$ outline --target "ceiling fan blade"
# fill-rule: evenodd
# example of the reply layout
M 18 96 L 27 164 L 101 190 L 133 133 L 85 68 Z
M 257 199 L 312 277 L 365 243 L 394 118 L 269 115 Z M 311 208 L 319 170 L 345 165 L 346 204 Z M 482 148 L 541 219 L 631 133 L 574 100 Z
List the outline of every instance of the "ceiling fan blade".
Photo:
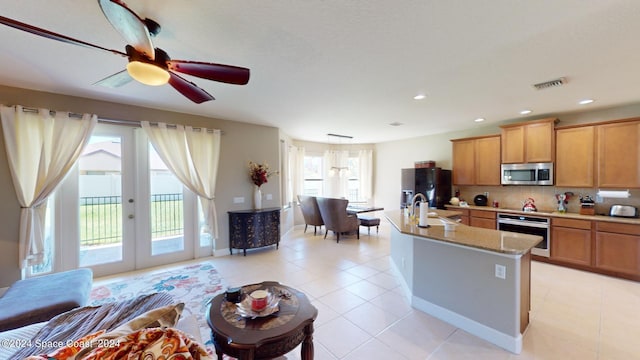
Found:
M 167 64 L 170 70 L 210 80 L 232 84 L 240 85 L 244 85 L 248 83 L 250 75 L 250 70 L 246 68 L 228 65 L 180 60 L 168 60 Z
M 155 54 L 149 31 L 143 19 L 142 19 L 125 5 L 121 0 L 98 0 L 100 6 L 106 18 L 112 25 L 123 37 L 128 44 L 134 47 L 137 51 L 145 54 L 151 59 L 155 59 Z
M 216 99 L 213 96 L 193 83 L 170 71 L 170 75 L 169 84 L 175 89 L 189 99 L 198 104 L 207 101 Z
M 0 15 L 0 23 L 13 28 L 50 39 L 59 41 L 70 44 L 107 51 L 119 55 L 126 57 L 128 55 L 120 51 L 106 48 L 100 46 L 76 39 L 34 26 L 12 19 Z
M 94 83 L 93 85 L 97 85 L 112 88 L 117 88 L 127 84 L 133 80 L 133 79 L 129 74 L 126 69 L 121 71 L 104 78 Z

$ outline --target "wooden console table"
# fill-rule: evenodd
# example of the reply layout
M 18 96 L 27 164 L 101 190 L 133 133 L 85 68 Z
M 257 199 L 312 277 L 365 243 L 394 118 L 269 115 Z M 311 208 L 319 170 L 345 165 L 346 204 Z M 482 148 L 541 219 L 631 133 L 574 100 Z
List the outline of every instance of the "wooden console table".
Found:
M 245 257 L 247 249 L 269 246 L 275 244 L 277 249 L 279 245 L 280 235 L 280 207 L 271 208 L 256 210 L 251 210 L 229 211 L 229 249 L 231 254 L 233 254 L 233 249 L 242 249 Z

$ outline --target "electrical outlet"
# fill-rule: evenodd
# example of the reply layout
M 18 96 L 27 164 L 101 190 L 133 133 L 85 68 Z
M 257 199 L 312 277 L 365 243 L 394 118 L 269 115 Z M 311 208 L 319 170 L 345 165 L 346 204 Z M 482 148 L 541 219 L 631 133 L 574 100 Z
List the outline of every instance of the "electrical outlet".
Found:
M 484 192 L 484 194 L 488 199 L 489 195 L 489 192 Z
M 272 194 L 266 194 L 266 200 L 272 200 L 273 198 Z
M 495 264 L 495 277 L 502 279 L 506 279 L 506 266 L 497 264 Z
M 244 203 L 244 197 L 234 197 L 233 199 L 233 203 L 235 204 Z

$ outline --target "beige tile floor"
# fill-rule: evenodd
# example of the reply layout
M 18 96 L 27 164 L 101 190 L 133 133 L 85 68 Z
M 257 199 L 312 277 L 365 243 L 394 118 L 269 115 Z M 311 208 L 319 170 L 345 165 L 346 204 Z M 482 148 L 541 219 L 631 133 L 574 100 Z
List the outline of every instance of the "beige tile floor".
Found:
M 538 359 L 640 359 L 640 283 L 570 269 L 537 262 L 532 263 L 532 297 L 531 322 L 525 335 L 522 354 L 515 355 L 411 307 L 404 296 L 390 268 L 389 224 L 384 221 L 377 235 L 374 230 L 369 237 L 365 230 L 359 241 L 355 237 L 344 237 L 338 244 L 330 234 L 327 239 L 298 227 L 283 236 L 279 250 L 269 248 L 252 251 L 244 258 L 241 254 L 214 258 L 215 265 L 228 285 L 235 286 L 267 280 L 275 280 L 304 291 L 319 310 L 314 336 L 315 359 Z M 299 350 L 285 355 L 286 359 L 300 359 Z

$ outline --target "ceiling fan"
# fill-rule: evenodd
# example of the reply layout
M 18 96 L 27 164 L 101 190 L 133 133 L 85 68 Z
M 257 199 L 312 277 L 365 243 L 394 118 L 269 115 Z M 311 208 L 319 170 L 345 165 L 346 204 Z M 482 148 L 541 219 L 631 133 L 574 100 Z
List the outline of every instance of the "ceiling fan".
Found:
M 144 84 L 157 86 L 168 83 L 175 89 L 186 97 L 198 104 L 210 100 L 215 100 L 213 96 L 195 84 L 178 75 L 177 73 L 187 74 L 209 80 L 238 85 L 244 85 L 248 83 L 251 70 L 241 67 L 204 62 L 180 60 L 172 60 L 166 52 L 153 46 L 151 38 L 159 33 L 160 25 L 151 19 L 143 19 L 126 6 L 125 2 L 118 0 L 97 0 L 106 18 L 128 43 L 125 48 L 126 52 L 110 49 L 43 29 L 5 17 L 0 16 L 0 23 L 20 30 L 51 39 L 80 46 L 102 50 L 128 58 L 128 64 L 126 69 L 101 80 L 96 83 L 104 86 L 115 87 L 121 86 L 129 82 L 132 78 Z

